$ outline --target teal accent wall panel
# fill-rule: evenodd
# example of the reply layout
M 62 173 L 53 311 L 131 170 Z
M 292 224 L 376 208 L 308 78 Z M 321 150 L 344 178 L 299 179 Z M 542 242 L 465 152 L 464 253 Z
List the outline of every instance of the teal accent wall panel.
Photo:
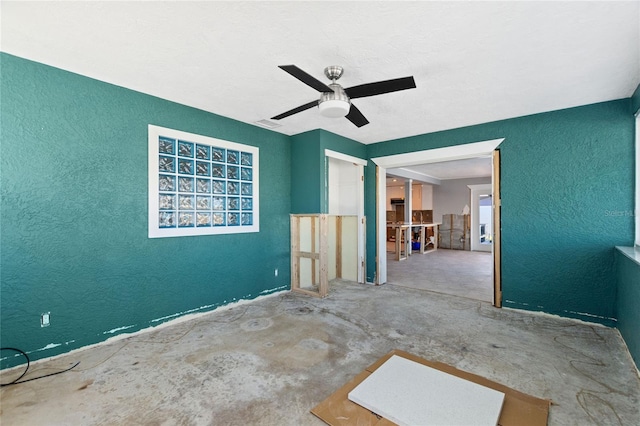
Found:
M 320 129 L 311 131 L 296 135 L 291 137 L 291 193 L 292 213 L 296 214 L 317 213 L 327 213 L 328 209 L 326 181 L 327 177 L 327 163 L 325 157 L 325 148 L 337 152 L 366 160 L 366 146 L 358 142 Z
M 399 140 L 368 145 L 369 158 L 502 138 L 501 150 L 502 232 L 502 274 L 504 306 L 541 311 L 613 325 L 615 300 L 614 245 L 633 245 L 633 218 L 615 213 L 633 210 L 634 152 L 634 128 L 629 99 L 625 99 L 417 136 Z M 374 276 L 375 228 L 367 227 L 367 279 Z M 366 215 L 370 218 L 375 210 L 375 198 L 366 200 Z M 366 183 L 369 195 L 375 182 L 369 174 Z
M 291 137 L 291 213 L 298 214 L 321 213 L 321 195 L 323 192 L 323 175 L 324 171 L 321 167 L 320 148 L 320 129 L 300 134 Z
M 366 159 L 367 153 L 366 145 L 356 141 L 324 130 L 320 130 L 321 144 L 322 153 L 324 156 L 324 150 L 327 149 L 362 159 Z
M 640 265 L 629 258 L 621 252 L 616 250 L 617 297 L 617 327 L 624 339 L 637 367 L 640 367 Z
M 634 92 L 631 99 L 631 112 L 634 114 L 640 111 L 640 85 L 639 85 Z
M 1 174 L 0 263 L 1 273 L 1 344 L 26 350 L 34 360 L 102 341 L 121 332 L 130 332 L 153 326 L 185 313 L 206 311 L 239 299 L 248 299 L 290 287 L 289 231 L 290 195 L 290 142 L 288 136 L 12 56 L 1 53 L 1 136 L 0 157 Z M 151 239 L 147 238 L 147 129 L 148 123 L 254 146 L 260 148 L 260 233 Z M 40 328 L 40 314 L 51 311 L 51 326 Z
M 364 168 L 365 183 L 364 192 L 365 197 L 366 235 L 365 247 L 366 257 L 366 282 L 369 283 L 377 284 L 377 238 L 376 240 L 377 214 L 376 204 L 377 196 L 376 186 L 377 176 L 377 167 L 374 162 L 368 161 L 367 167 Z M 386 256 L 386 252 L 380 255 Z M 374 156 L 369 158 L 376 158 Z

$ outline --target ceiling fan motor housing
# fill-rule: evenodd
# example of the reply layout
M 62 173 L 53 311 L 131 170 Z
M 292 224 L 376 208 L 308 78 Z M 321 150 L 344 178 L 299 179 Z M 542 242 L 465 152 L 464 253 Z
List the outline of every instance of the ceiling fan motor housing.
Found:
M 326 77 L 335 82 L 335 80 L 339 79 L 342 75 L 344 70 L 343 71 L 343 67 L 335 65 L 333 65 L 325 68 L 324 73 Z
M 334 92 L 323 92 L 321 95 L 318 106 L 321 114 L 327 117 L 331 117 L 333 118 L 346 116 L 349 112 L 351 104 L 349 98 L 342 87 L 336 83 L 332 83 L 328 85 Z

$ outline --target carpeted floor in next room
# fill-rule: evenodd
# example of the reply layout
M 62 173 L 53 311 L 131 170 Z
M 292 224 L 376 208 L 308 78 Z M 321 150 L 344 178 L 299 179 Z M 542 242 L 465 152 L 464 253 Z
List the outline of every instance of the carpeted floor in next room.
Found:
M 487 302 L 392 285 L 376 286 L 334 281 L 326 299 L 283 293 L 63 356 L 34 364 L 29 377 L 45 374 L 82 362 L 74 370 L 55 376 L 0 389 L 2 425 L 210 425 L 323 425 L 309 410 L 394 347 L 486 377 L 537 397 L 551 399 L 549 425 L 640 425 L 640 378 L 617 330 L 571 320 L 539 314 L 494 308 Z M 1 381 L 10 379 L 5 372 Z

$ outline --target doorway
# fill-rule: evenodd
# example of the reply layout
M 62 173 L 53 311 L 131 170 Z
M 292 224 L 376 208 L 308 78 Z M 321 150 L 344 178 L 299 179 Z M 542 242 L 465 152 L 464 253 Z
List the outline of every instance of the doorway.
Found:
M 357 216 L 357 247 L 352 259 L 357 269 L 357 282 L 364 283 L 366 274 L 365 249 L 365 232 L 364 199 L 364 168 L 368 161 L 327 149 L 325 154 L 327 173 L 327 179 L 325 183 L 325 198 L 327 202 L 327 211 L 330 215 Z
M 387 169 L 406 167 L 429 163 L 436 163 L 480 157 L 493 157 L 492 189 L 499 183 L 499 163 L 494 152 L 498 146 L 504 139 L 496 139 L 487 141 L 466 144 L 449 147 L 374 158 L 370 159 L 377 165 L 376 176 L 376 192 L 377 196 L 376 205 L 377 218 L 376 225 L 377 234 L 376 249 L 377 259 L 375 284 L 379 285 L 387 282 L 388 266 L 386 254 L 387 250 L 386 231 L 387 226 L 386 219 L 386 177 Z M 492 268 L 493 294 L 493 306 L 501 306 L 501 286 L 499 262 L 500 257 L 499 242 L 499 226 L 494 225 L 499 222 L 499 191 L 493 190 L 492 199 L 494 206 L 495 217 L 491 227 L 492 234 L 489 239 L 493 242 L 489 247 L 495 247 L 490 255 L 493 261 L 491 266 L 498 265 Z
M 492 252 L 493 230 L 493 211 L 492 184 L 485 185 L 469 185 L 471 202 L 471 224 L 470 247 L 472 251 Z

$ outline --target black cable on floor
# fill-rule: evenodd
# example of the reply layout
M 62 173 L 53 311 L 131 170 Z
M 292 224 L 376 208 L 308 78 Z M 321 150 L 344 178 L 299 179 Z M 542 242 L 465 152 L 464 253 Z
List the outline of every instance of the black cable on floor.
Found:
M 8 347 L 0 348 L 0 352 L 6 350 L 11 350 L 17 352 L 25 357 L 27 363 L 25 369 L 19 377 L 12 381 L 8 383 L 1 383 L 0 387 L 24 383 L 35 380 L 60 374 L 69 371 L 81 363 L 78 362 L 72 366 L 62 371 L 60 371 L 20 381 L 21 378 L 25 376 L 30 366 L 30 360 L 27 354 L 23 351 L 19 349 L 15 348 Z

